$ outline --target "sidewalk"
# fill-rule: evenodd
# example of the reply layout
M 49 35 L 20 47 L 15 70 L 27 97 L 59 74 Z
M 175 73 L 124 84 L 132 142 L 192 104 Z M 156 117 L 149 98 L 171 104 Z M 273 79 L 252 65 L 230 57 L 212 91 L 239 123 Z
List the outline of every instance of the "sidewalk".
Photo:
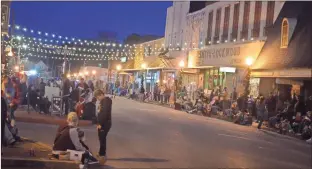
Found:
M 23 138 L 23 142 L 18 143 L 17 142 L 15 146 L 11 147 L 4 147 L 2 151 L 1 162 L 1 168 L 24 168 L 28 169 L 33 168 L 37 169 L 41 168 L 42 169 L 46 168 L 53 169 L 58 169 L 62 168 L 71 169 L 76 169 L 79 167 L 78 164 L 72 161 L 64 161 L 49 159 L 49 154 L 51 153 L 51 149 L 52 148 L 47 145 L 25 138 Z M 36 156 L 30 156 L 30 153 L 29 153 L 32 148 L 34 151 L 34 155 Z
M 25 110 L 21 109 L 17 109 L 15 113 L 16 121 L 21 122 L 35 123 L 48 124 L 58 125 L 66 123 L 66 117 L 64 116 L 58 117 L 60 116 L 55 116 L 40 114 L 36 112 L 32 111 L 31 110 L 29 114 L 27 111 L 27 109 Z M 80 120 L 79 122 L 79 126 L 88 126 L 92 125 L 92 122 L 87 120 Z

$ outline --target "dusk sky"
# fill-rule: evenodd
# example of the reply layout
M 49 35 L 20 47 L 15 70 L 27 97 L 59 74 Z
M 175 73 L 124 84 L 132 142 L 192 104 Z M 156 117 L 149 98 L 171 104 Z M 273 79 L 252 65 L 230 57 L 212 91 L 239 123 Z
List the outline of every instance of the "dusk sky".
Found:
M 49 33 L 55 33 L 64 36 L 82 38 L 80 39 L 89 38 L 95 38 L 99 31 L 108 31 L 117 32 L 119 41 L 123 39 L 128 35 L 132 33 L 157 35 L 164 36 L 166 17 L 166 11 L 168 7 L 172 5 L 172 2 L 16 2 L 12 1 L 12 13 L 11 17 L 14 17 L 15 23 L 23 27 Z

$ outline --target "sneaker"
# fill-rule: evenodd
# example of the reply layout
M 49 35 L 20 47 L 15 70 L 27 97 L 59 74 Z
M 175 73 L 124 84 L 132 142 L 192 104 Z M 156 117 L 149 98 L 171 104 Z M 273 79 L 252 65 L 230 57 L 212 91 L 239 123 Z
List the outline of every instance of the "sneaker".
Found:
M 108 157 L 104 156 L 97 155 L 97 156 L 99 163 L 101 163 L 103 165 L 106 163 L 107 159 L 107 158 Z
M 312 144 L 312 138 L 311 138 L 305 141 L 309 144 Z
M 99 162 L 96 158 L 91 155 L 93 154 L 90 154 L 88 164 L 98 164 Z

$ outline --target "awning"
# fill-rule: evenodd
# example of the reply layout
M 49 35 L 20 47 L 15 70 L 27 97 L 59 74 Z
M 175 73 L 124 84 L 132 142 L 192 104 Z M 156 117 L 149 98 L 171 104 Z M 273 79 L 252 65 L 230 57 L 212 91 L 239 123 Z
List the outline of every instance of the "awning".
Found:
M 276 78 L 276 84 L 280 84 L 293 85 L 298 85 L 303 86 L 304 85 L 303 81 L 297 80 L 286 79 L 280 78 Z

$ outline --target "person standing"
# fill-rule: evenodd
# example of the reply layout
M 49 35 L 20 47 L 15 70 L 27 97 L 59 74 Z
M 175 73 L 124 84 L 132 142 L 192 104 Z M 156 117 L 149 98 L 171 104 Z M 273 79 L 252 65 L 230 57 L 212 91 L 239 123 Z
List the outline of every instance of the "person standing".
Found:
M 43 78 L 41 78 L 41 82 L 39 84 L 39 88 L 40 98 L 44 97 L 45 93 L 45 88 L 46 84 L 44 82 Z
M 261 127 L 265 117 L 263 116 L 265 116 L 266 106 L 264 99 L 264 97 L 260 97 L 260 99 L 261 100 L 257 101 L 257 111 L 259 123 L 257 128 L 260 129 L 261 129 Z
M 172 108 L 174 108 L 175 104 L 175 88 L 176 87 L 172 86 L 171 89 L 169 101 L 169 106 Z
M 94 95 L 99 102 L 97 118 L 97 126 L 98 134 L 100 145 L 100 147 L 98 155 L 99 157 L 104 159 L 105 162 L 106 160 L 106 149 L 107 135 L 112 125 L 111 110 L 112 112 L 112 101 L 109 97 L 105 97 L 105 95 L 103 91 L 101 90 L 96 90 L 94 93 Z
M 64 75 L 65 80 L 64 78 L 63 89 L 62 88 L 63 92 L 63 97 L 62 110 L 64 105 L 64 110 L 65 108 L 64 112 L 67 117 L 69 110 L 69 103 L 70 91 L 71 85 L 70 80 L 66 77 Z
M 4 77 L 2 86 L 3 90 L 3 95 L 7 101 L 8 106 L 10 113 L 10 117 L 11 125 L 14 126 L 15 126 L 15 118 L 14 114 L 17 108 L 19 103 L 20 103 L 20 92 L 19 90 L 20 88 L 16 78 L 14 76 L 11 81 L 8 77 Z
M 158 88 L 159 90 L 158 85 L 158 83 L 156 83 L 154 87 L 153 93 L 154 95 L 154 101 L 158 101 L 158 94 L 157 96 L 158 92 Z
M 273 95 L 273 92 L 270 92 L 269 98 L 266 100 L 266 105 L 268 109 L 268 117 L 274 116 L 276 108 L 277 101 L 275 95 Z

